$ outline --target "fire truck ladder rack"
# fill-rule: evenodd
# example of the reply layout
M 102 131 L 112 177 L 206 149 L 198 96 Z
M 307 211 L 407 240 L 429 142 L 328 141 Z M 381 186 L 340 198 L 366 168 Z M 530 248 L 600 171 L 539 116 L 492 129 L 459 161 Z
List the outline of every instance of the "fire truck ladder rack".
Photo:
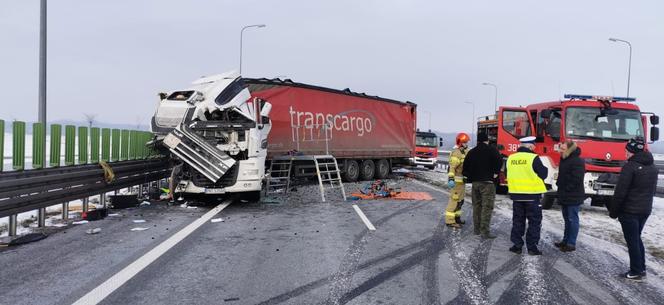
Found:
M 276 158 L 272 160 L 270 167 L 270 172 L 267 177 L 266 192 L 265 190 L 266 195 L 277 194 L 285 194 L 289 192 L 290 186 L 291 177 L 290 175 L 292 167 L 293 161 L 294 160 L 290 157 L 286 158 Z

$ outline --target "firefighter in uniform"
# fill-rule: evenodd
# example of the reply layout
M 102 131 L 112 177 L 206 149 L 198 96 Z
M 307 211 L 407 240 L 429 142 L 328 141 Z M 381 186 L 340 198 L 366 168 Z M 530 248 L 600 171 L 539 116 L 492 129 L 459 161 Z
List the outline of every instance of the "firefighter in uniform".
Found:
M 448 173 L 448 186 L 451 190 L 448 204 L 445 213 L 445 221 L 446 225 L 455 228 L 460 228 L 465 222 L 461 220 L 461 208 L 464 202 L 465 190 L 464 178 L 462 173 L 463 169 L 463 164 L 468 148 L 468 142 L 471 140 L 467 133 L 459 133 L 456 138 L 456 145 L 450 155 Z
M 507 182 L 510 196 L 513 202 L 513 221 L 510 238 L 513 244 L 509 250 L 520 255 L 524 244 L 523 237 L 525 232 L 527 250 L 530 255 L 540 255 L 542 254 L 538 247 L 540 236 L 542 216 L 541 195 L 547 191 L 544 181 L 548 174 L 548 170 L 543 164 L 537 154 L 533 152 L 534 148 L 535 137 L 531 136 L 520 139 L 521 144 L 516 153 L 511 154 L 506 162 L 507 178 Z M 526 220 L 528 224 L 526 233 Z

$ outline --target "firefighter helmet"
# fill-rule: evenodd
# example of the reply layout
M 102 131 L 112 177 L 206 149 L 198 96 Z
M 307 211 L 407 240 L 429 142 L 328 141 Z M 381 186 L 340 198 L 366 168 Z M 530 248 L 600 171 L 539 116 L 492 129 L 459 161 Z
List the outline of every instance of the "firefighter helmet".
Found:
M 468 143 L 470 141 L 470 137 L 468 134 L 464 133 L 459 133 L 456 138 L 456 145 L 459 146 L 462 144 Z

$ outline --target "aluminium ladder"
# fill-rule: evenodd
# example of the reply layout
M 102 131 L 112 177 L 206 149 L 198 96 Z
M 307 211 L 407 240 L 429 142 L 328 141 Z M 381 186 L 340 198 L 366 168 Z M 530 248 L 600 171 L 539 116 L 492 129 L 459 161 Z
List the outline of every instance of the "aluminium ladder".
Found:
M 331 189 L 340 188 L 344 202 L 346 198 L 345 192 L 336 158 L 330 155 L 314 155 L 313 159 L 319 184 L 319 187 L 322 201 L 325 202 L 325 191 L 327 185 L 327 189 Z
M 293 162 L 293 158 L 276 158 L 272 160 L 270 167 L 270 172 L 267 178 L 266 191 L 266 196 L 272 194 L 285 194 L 289 192 L 290 188 L 291 177 L 290 175 L 292 167 Z

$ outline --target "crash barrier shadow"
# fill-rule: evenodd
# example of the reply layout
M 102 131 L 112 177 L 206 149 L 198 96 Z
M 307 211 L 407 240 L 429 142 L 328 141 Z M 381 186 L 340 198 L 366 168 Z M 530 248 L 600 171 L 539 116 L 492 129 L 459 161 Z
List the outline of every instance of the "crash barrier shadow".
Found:
M 9 217 L 9 236 L 16 236 L 17 214 L 37 210 L 38 227 L 45 227 L 46 207 L 62 203 L 62 218 L 66 221 L 69 217 L 69 203 L 74 200 L 82 200 L 82 211 L 87 213 L 90 197 L 99 195 L 99 203 L 106 207 L 106 193 L 137 186 L 141 195 L 144 186 L 169 177 L 171 168 L 167 159 L 151 146 L 153 134 L 147 131 L 76 126 L 72 125 L 50 124 L 48 132 L 44 123 L 34 123 L 30 126 L 32 131 L 26 143 L 27 123 L 20 121 L 12 121 L 11 134 L 5 130 L 6 122 L 0 119 L 0 154 L 3 162 L 0 162 L 0 218 Z M 5 144 L 9 144 L 11 156 L 5 156 Z M 11 158 L 11 166 L 5 169 L 5 162 Z M 30 151 L 32 155 L 27 155 L 25 151 Z M 47 149 L 49 159 L 46 163 Z

